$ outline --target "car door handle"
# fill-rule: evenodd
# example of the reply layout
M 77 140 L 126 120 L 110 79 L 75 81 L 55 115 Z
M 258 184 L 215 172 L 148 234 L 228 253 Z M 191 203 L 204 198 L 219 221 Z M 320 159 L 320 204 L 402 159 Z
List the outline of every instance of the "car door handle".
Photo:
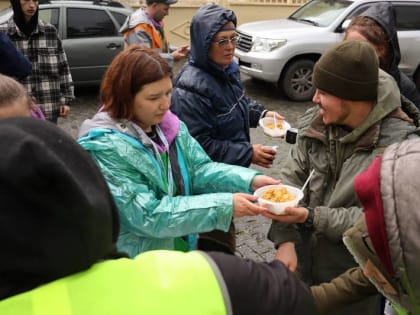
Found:
M 112 49 L 116 49 L 121 47 L 123 45 L 119 44 L 111 43 L 107 45 L 106 48 Z

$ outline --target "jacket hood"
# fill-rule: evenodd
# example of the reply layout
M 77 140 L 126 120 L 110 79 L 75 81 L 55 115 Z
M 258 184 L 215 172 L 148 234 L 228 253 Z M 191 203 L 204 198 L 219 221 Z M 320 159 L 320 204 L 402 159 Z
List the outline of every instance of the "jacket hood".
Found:
M 401 99 L 399 89 L 394 79 L 387 73 L 379 68 L 378 90 L 376 103 L 372 110 L 364 122 L 349 134 L 342 138 L 342 143 L 352 142 L 359 138 L 366 133 L 367 130 L 387 116 L 395 110 L 401 107 Z
M 25 21 L 24 16 L 22 9 L 21 10 L 20 0 L 10 0 L 11 6 L 12 4 L 13 14 L 13 19 L 18 28 L 27 36 L 29 37 L 32 32 L 36 29 L 38 22 L 38 18 L 39 9 L 38 5 L 35 13 L 27 24 Z
M 0 160 L 0 199 L 2 206 L 2 214 L 0 218 L 0 238 L 2 242 L 2 258 L 0 262 L 0 300 L 68 275 L 84 270 L 102 259 L 121 257 L 115 246 L 119 232 L 119 220 L 116 205 L 101 172 L 88 153 L 81 148 L 72 137 L 53 124 L 30 118 L 13 118 L 0 120 L 0 145 L 2 154 Z
M 92 131 L 96 130 L 107 129 L 114 130 L 123 133 L 140 140 L 145 146 L 152 145 L 150 139 L 144 131 L 133 122 L 125 119 L 117 121 L 110 117 L 107 112 L 97 112 L 92 119 L 88 119 L 83 122 L 79 130 L 78 137 L 79 138 L 86 136 Z M 180 122 L 177 116 L 170 111 L 168 111 L 164 116 L 159 126 L 170 146 L 175 139 L 179 130 Z M 160 153 L 166 152 L 166 148 L 162 145 L 156 144 Z
M 391 145 L 385 150 L 380 163 L 376 159 L 365 172 L 360 174 L 355 180 L 355 189 L 364 208 L 367 228 L 373 247 L 380 262 L 377 266 L 390 281 L 398 292 L 398 296 L 391 296 L 382 290 L 381 285 L 375 284 L 379 290 L 391 300 L 414 314 L 420 314 L 420 272 L 417 266 L 420 259 L 420 239 L 419 235 L 420 215 L 417 207 L 420 202 L 420 196 L 417 191 L 420 184 L 420 177 L 418 173 L 418 166 L 420 162 L 420 139 L 413 139 Z M 345 234 L 354 235 L 354 228 Z
M 145 10 L 142 8 L 140 8 L 127 18 L 123 25 L 120 29 L 120 32 L 123 33 L 130 29 L 135 27 L 139 24 L 152 24 L 147 15 Z
M 209 49 L 213 36 L 227 23 L 232 21 L 236 28 L 237 21 L 236 16 L 233 11 L 229 10 L 217 5 L 209 4 L 200 8 L 192 18 L 190 29 L 191 43 L 191 47 L 189 59 L 189 62 L 202 69 L 218 69 L 221 73 L 223 70 L 209 60 L 208 55 Z
M 393 8 L 391 3 L 387 2 L 381 2 L 370 6 L 367 10 L 360 14 L 362 16 L 366 16 L 371 18 L 375 20 L 384 30 L 388 36 L 389 40 L 390 48 L 390 66 L 389 73 L 394 77 L 398 84 L 400 83 L 400 73 L 398 67 L 401 58 L 401 54 L 398 39 L 395 25 L 396 23 L 395 11 Z

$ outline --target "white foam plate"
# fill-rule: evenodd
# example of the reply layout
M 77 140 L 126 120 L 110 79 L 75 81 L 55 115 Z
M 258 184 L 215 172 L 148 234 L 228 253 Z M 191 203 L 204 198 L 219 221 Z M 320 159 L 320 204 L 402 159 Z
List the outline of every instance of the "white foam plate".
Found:
M 290 124 L 286 121 L 282 119 L 282 127 L 284 128 L 278 129 L 280 128 L 275 128 L 271 129 L 267 127 L 266 126 L 267 123 L 274 123 L 274 119 L 271 117 L 265 117 L 261 119 L 260 118 L 259 123 L 260 127 L 264 130 L 262 131 L 269 136 L 274 137 L 282 137 L 286 134 L 287 130 L 291 128 Z

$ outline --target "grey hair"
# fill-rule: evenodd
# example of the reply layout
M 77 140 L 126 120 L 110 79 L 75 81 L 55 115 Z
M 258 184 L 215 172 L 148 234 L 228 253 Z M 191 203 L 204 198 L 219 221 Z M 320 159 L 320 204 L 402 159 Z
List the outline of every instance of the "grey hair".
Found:
M 9 106 L 14 104 L 16 101 L 21 100 L 27 101 L 30 105 L 30 98 L 24 86 L 14 79 L 5 75 L 0 74 L 0 108 Z

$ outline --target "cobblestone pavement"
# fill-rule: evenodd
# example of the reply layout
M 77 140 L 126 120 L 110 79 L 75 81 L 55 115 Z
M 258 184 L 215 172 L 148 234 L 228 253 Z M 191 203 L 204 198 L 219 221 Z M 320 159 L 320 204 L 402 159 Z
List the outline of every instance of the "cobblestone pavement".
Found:
M 271 221 L 261 216 L 235 219 L 235 223 L 237 231 L 237 255 L 259 261 L 269 261 L 274 258 L 275 252 L 273 245 L 266 237 Z M 296 123 L 297 119 L 311 104 L 310 102 L 298 103 L 294 103 L 286 100 L 274 87 L 269 84 L 245 78 L 244 83 L 248 95 L 265 105 L 267 109 L 277 111 L 284 116 L 293 127 Z M 65 119 L 59 119 L 58 125 L 68 132 L 76 138 L 78 129 L 82 121 L 87 118 L 93 116 L 99 106 L 97 95 L 98 87 L 76 89 L 77 100 L 72 104 L 71 114 Z M 283 161 L 287 154 L 290 147 L 282 138 L 272 138 L 264 134 L 260 128 L 251 129 L 251 138 L 253 143 L 259 143 L 265 145 L 278 145 L 278 152 L 272 168 L 268 169 L 261 168 L 253 165 L 251 167 L 259 170 L 265 174 L 279 179 L 278 173 Z

